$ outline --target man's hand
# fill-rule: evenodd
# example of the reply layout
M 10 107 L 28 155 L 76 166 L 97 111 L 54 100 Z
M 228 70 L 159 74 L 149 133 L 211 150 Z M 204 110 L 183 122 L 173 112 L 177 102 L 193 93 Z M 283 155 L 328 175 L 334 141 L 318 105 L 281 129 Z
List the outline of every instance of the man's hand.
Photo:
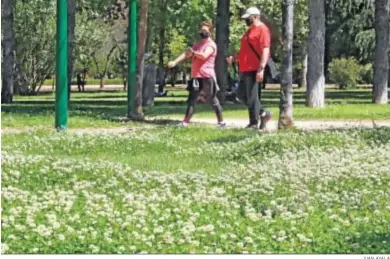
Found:
M 256 76 L 256 81 L 259 82 L 263 82 L 264 80 L 264 69 L 260 69 L 262 70 L 258 70 Z
M 193 48 L 191 46 L 188 50 L 192 55 L 194 55 L 194 51 L 195 52 Z
M 176 66 L 175 62 L 174 61 L 170 61 L 168 64 L 168 68 L 170 69 Z
M 230 65 L 233 63 L 234 59 L 234 57 L 232 56 L 230 56 L 226 58 L 227 63 Z

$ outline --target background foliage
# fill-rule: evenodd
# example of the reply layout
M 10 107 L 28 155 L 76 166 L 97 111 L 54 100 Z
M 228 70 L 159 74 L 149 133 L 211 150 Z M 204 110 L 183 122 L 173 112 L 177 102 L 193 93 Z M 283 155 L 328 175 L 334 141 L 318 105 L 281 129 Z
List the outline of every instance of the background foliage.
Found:
M 127 1 L 121 0 L 77 0 L 76 24 L 75 65 L 74 76 L 85 68 L 89 68 L 89 78 L 112 77 L 122 78 L 126 71 L 127 45 L 127 32 L 128 12 Z M 37 91 L 47 77 L 52 77 L 55 63 L 55 16 L 56 0 L 37 0 L 35 1 L 16 1 L 15 12 L 16 63 L 20 65 L 31 92 Z M 151 61 L 157 64 L 164 70 L 168 61 L 178 55 L 197 40 L 197 25 L 202 21 L 206 20 L 215 21 L 217 0 L 195 0 L 187 1 L 157 0 L 150 2 L 148 37 L 146 51 L 153 54 Z M 360 82 L 371 83 L 370 68 L 373 62 L 373 52 L 375 44 L 375 36 L 373 27 L 374 11 L 373 1 L 365 0 L 326 0 L 327 17 L 326 66 L 334 59 L 355 57 L 362 72 L 356 80 Z M 281 2 L 270 0 L 231 0 L 230 37 L 229 54 L 234 54 L 238 51 L 241 37 L 246 28 L 240 17 L 244 9 L 249 6 L 258 6 L 262 11 L 264 21 L 270 26 L 273 36 L 273 45 L 272 54 L 277 63 L 280 62 L 282 49 L 281 40 Z M 308 28 L 307 0 L 296 0 L 295 4 L 294 31 L 294 78 L 299 77 L 305 52 Z M 188 69 L 188 63 L 182 65 L 179 70 Z

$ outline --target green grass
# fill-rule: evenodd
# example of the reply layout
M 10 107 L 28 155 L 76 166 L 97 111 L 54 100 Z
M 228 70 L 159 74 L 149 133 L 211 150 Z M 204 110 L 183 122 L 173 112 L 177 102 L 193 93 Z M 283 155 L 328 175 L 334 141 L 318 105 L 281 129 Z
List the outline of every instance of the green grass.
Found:
M 326 89 L 326 107 L 322 109 L 304 107 L 305 95 L 304 90 L 294 90 L 294 120 L 388 120 L 390 116 L 390 105 L 377 105 L 371 104 L 371 89 L 356 89 L 348 90 Z M 103 92 L 73 93 L 69 109 L 69 126 L 74 128 L 91 127 L 115 127 L 120 126 L 118 118 L 126 116 L 127 108 L 126 93 L 122 91 L 101 91 Z M 10 105 L 2 105 L 2 128 L 18 128 L 26 126 L 44 126 L 51 127 L 54 123 L 54 94 L 48 93 L 35 96 L 15 96 L 15 103 Z M 168 117 L 178 119 L 182 118 L 186 108 L 186 98 L 188 93 L 184 90 L 176 89 L 170 89 L 168 97 L 155 99 L 155 107 L 145 107 L 145 115 L 151 117 Z M 274 120 L 278 118 L 279 91 L 275 90 L 265 90 L 263 94 L 262 103 L 274 113 Z M 224 115 L 226 119 L 247 118 L 247 110 L 244 105 L 236 104 L 225 104 L 224 109 Z M 196 106 L 195 118 L 215 118 L 210 105 L 200 105 Z
M 389 253 L 390 225 L 390 194 L 389 190 L 390 172 L 388 161 L 390 150 L 390 129 L 386 128 L 309 132 L 291 131 L 275 133 L 261 133 L 237 129 L 217 130 L 211 127 L 178 128 L 173 126 L 146 126 L 134 123 L 132 132 L 120 134 L 107 133 L 77 134 L 50 131 L 43 129 L 23 133 L 2 135 L 2 252 L 9 253 L 164 253 Z
M 390 219 L 390 170 L 388 164 L 390 152 L 390 128 L 385 128 L 303 132 L 299 131 L 287 131 L 275 133 L 262 133 L 238 129 L 217 130 L 211 126 L 197 126 L 177 129 L 173 120 L 161 120 L 155 123 L 119 122 L 126 113 L 126 93 L 117 90 L 85 93 L 73 93 L 69 109 L 69 128 L 104 128 L 126 126 L 133 130 L 126 133 L 101 132 L 79 133 L 54 132 L 54 95 L 50 93 L 33 96 L 17 96 L 13 105 L 2 105 L 2 128 L 40 127 L 34 130 L 2 135 L 2 229 L 1 233 L 2 253 L 127 253 L 372 253 L 389 253 L 390 228 L 388 223 Z M 305 93 L 301 90 L 294 91 L 294 120 L 385 120 L 390 118 L 390 105 L 371 105 L 370 90 L 363 89 L 343 90 L 327 89 L 325 109 L 311 109 L 304 106 Z M 155 99 L 155 106 L 145 108 L 145 114 L 150 117 L 182 118 L 186 105 L 187 92 L 180 89 L 171 89 L 168 97 Z M 224 110 L 226 119 L 247 118 L 247 109 L 242 105 L 226 104 Z M 277 116 L 278 90 L 265 90 L 262 103 Z M 213 118 L 214 114 L 208 105 L 197 105 L 195 118 Z

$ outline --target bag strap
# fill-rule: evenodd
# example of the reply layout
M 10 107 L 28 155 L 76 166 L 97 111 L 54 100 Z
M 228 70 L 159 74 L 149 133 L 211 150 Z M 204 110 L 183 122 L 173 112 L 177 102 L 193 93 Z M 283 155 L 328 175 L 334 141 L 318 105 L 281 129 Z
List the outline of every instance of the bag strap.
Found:
M 249 31 L 247 35 L 247 37 L 246 35 L 248 45 L 249 45 L 251 49 L 258 59 L 259 61 L 261 60 L 260 56 L 255 49 L 251 43 L 250 44 L 249 37 Z

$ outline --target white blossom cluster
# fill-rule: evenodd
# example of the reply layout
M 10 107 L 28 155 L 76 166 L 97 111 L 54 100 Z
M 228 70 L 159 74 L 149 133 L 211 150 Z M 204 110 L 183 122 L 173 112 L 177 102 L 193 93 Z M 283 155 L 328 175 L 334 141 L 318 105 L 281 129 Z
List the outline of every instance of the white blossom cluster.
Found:
M 234 142 L 220 143 L 210 141 L 194 147 L 182 148 L 194 139 L 190 132 L 181 132 L 175 137 L 172 129 L 147 130 L 133 134 L 30 134 L 21 141 L 10 141 L 3 145 L 2 155 L 2 253 L 235 253 L 390 253 L 390 134 L 389 129 L 367 130 L 353 130 L 318 133 L 295 133 L 252 135 Z M 134 152 L 131 141 L 138 141 L 137 148 L 143 146 L 163 145 L 175 152 L 182 152 L 183 157 L 207 155 L 211 159 L 226 159 L 225 165 L 216 173 L 206 172 L 202 170 L 165 172 L 139 170 L 136 165 L 94 157 L 94 149 L 114 150 L 120 144 L 122 151 Z M 58 155 L 58 151 L 65 152 L 63 156 Z M 40 150 L 39 154 L 31 151 Z

